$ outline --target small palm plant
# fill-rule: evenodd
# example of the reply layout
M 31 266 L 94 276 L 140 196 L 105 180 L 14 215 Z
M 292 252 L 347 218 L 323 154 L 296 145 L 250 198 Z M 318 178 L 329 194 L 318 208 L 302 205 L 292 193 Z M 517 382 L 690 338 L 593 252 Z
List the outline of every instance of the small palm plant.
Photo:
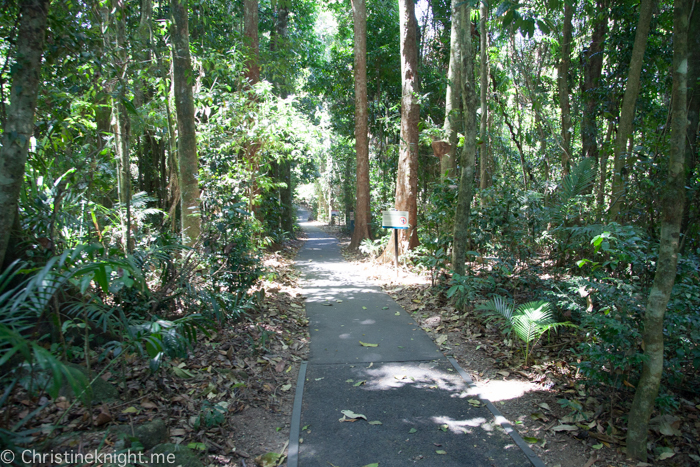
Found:
M 517 309 L 504 298 L 497 296 L 488 302 L 476 308 L 486 312 L 488 316 L 487 320 L 500 319 L 504 320 L 504 334 L 514 333 L 525 344 L 525 365 L 527 365 L 531 351 L 544 333 L 562 326 L 575 327 L 571 322 L 556 322 L 553 317 L 553 313 L 549 303 L 544 301 L 533 301 L 520 305 Z

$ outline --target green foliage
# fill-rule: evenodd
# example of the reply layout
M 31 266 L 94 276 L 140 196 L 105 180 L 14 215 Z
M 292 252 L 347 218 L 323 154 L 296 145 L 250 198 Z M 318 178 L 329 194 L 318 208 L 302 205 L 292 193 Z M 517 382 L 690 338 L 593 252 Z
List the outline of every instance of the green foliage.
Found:
M 453 300 L 457 309 L 464 309 L 475 301 L 487 290 L 493 289 L 495 285 L 493 277 L 482 278 L 477 276 L 469 275 L 469 274 L 462 276 L 458 274 L 453 274 L 450 280 L 449 287 L 446 293 L 447 298 Z
M 368 255 L 372 258 L 376 258 L 386 247 L 391 236 L 392 235 L 386 235 L 375 240 L 368 239 L 364 239 L 359 247 L 360 252 L 364 254 Z
M 531 350 L 536 344 L 544 333 L 551 331 L 563 326 L 575 326 L 570 322 L 556 322 L 553 317 L 553 312 L 549 303 L 544 301 L 534 301 L 523 304 L 515 308 L 501 297 L 495 297 L 486 303 L 476 308 L 484 312 L 489 318 L 496 317 L 503 318 L 504 324 L 504 332 L 508 334 L 512 332 L 523 342 L 524 346 L 525 365 L 527 365 Z

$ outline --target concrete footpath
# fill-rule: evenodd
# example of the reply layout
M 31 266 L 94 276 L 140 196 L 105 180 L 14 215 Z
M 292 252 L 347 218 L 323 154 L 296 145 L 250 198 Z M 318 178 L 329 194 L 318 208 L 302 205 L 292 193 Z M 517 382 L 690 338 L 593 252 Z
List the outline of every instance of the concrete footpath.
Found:
M 454 360 L 443 355 L 430 338 L 391 297 L 362 277 L 351 264 L 344 261 L 336 239 L 305 220 L 309 214 L 300 210 L 300 222 L 309 237 L 297 258 L 296 267 L 301 271 L 311 338 L 309 359 L 301 368 L 293 412 L 288 461 L 288 467 L 359 467 L 378 463 L 380 467 L 417 465 L 432 466 L 544 466 L 489 401 L 480 400 L 467 375 Z

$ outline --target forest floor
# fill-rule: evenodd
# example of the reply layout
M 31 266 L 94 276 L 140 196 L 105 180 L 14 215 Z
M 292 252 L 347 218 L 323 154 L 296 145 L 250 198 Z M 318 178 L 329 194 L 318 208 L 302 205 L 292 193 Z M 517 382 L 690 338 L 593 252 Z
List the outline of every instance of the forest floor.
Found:
M 446 355 L 452 355 L 470 375 L 484 398 L 491 400 L 547 466 L 624 467 L 657 465 L 662 466 L 700 466 L 698 443 L 700 436 L 700 400 L 689 401 L 681 398 L 682 408 L 677 414 L 656 417 L 650 439 L 657 451 L 670 453 L 647 463 L 625 459 L 623 434 L 625 409 L 618 402 L 634 395 L 631 391 L 611 397 L 608 389 L 585 387 L 577 371 L 574 349 L 579 342 L 577 333 L 564 333 L 549 344 L 538 346 L 533 353 L 535 363 L 525 367 L 515 348 L 494 325 L 484 323 L 472 309 L 457 311 L 444 294 L 431 287 L 429 276 L 401 268 L 398 278 L 393 264 L 381 264 L 363 255 L 348 251 L 350 237 L 339 227 L 326 226 L 325 230 L 339 239 L 346 260 L 365 270 L 367 278 L 382 286 L 419 323 Z M 523 301 L 527 299 L 528 291 L 521 291 Z
M 300 363 L 306 359 L 309 339 L 303 301 L 292 259 L 303 243 L 298 240 L 285 243 L 278 252 L 264 254 L 264 263 L 267 276 L 259 285 L 265 292 L 262 302 L 236 323 L 215 329 L 209 337 L 201 336 L 186 359 L 167 361 L 154 375 L 149 369 L 147 360 L 131 355 L 122 369 L 104 373 L 102 378 L 113 397 L 90 408 L 63 397 L 50 401 L 47 397 L 33 398 L 16 390 L 7 412 L 0 415 L 10 420 L 21 420 L 42 404 L 47 405 L 26 427 L 40 430 L 29 439 L 34 451 L 58 453 L 117 452 L 128 447 L 130 435 L 138 438 L 145 451 L 160 443 L 171 443 L 186 446 L 198 453 L 204 465 L 249 467 L 262 464 L 257 457 L 269 453 L 287 454 L 292 406 Z M 93 371 L 100 371 L 100 363 L 94 362 Z M 59 426 L 47 437 L 51 425 Z

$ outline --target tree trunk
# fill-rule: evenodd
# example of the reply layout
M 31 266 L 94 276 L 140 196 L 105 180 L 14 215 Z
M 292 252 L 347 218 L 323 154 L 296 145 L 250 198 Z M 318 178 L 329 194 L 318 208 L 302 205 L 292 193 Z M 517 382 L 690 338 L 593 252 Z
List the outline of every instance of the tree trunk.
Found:
M 126 96 L 128 56 L 126 49 L 126 9 L 123 1 L 118 1 L 114 21 L 116 32 L 116 47 L 115 52 L 117 75 L 117 99 L 112 99 L 112 112 L 114 116 L 115 124 L 114 130 L 117 161 L 118 189 L 119 201 L 123 210 L 122 219 L 124 233 L 125 251 L 132 252 L 131 229 L 131 174 L 130 151 L 130 120 L 125 106 Z
M 571 122 L 569 92 L 569 85 L 568 85 L 572 37 L 572 18 L 575 7 L 574 2 L 565 1 L 564 6 L 564 21 L 561 48 L 561 55 L 558 72 L 558 86 L 561 115 L 561 148 L 562 154 L 561 158 L 563 175 L 565 176 L 569 174 L 571 159 Z
M 662 199 L 662 220 L 659 253 L 654 281 L 648 298 L 644 320 L 643 340 L 645 357 L 641 377 L 636 390 L 629 416 L 627 439 L 627 455 L 642 461 L 647 461 L 647 444 L 648 424 L 658 393 L 663 370 L 663 326 L 664 316 L 676 276 L 678 258 L 679 238 L 685 195 L 685 175 L 684 166 L 687 131 L 687 97 L 689 0 L 674 0 L 673 51 L 673 76 L 671 128 L 669 155 L 669 172 L 667 186 Z
M 484 190 L 490 187 L 492 183 L 492 162 L 490 158 L 488 127 L 488 85 L 489 72 L 488 51 L 488 37 L 486 23 L 489 12 L 489 6 L 487 0 L 481 2 L 480 37 L 480 106 L 481 110 L 480 123 L 480 142 L 479 146 L 480 174 L 480 189 Z
M 409 229 L 399 231 L 399 255 L 414 248 L 419 244 L 417 232 L 418 146 L 419 142 L 418 125 L 420 113 L 417 95 L 418 90 L 417 86 L 418 78 L 417 25 L 414 0 L 399 0 L 402 91 L 399 155 L 395 204 L 396 209 L 400 211 L 407 211 L 409 215 Z M 390 241 L 382 257 L 386 261 L 392 261 L 394 256 L 394 243 Z
M 244 44 L 249 48 L 246 63 L 246 71 L 245 76 L 251 85 L 258 83 L 260 80 L 259 55 L 258 18 L 258 0 L 244 0 Z
M 201 219 L 199 207 L 200 190 L 198 184 L 198 161 L 196 141 L 195 115 L 192 86 L 194 79 L 189 50 L 188 11 L 186 0 L 171 0 L 171 7 L 174 20 L 171 29 L 173 49 L 173 78 L 178 135 L 179 184 L 181 204 L 182 237 L 184 243 L 189 246 L 193 246 L 201 234 Z
M 281 211 L 281 225 L 282 229 L 293 234 L 294 229 L 295 217 L 293 210 L 293 182 L 291 174 L 291 170 L 292 162 L 286 158 L 282 158 L 279 162 L 279 180 L 285 184 L 279 190 L 279 200 Z M 271 48 L 275 51 L 280 51 L 287 46 L 289 10 L 286 6 L 278 5 L 278 7 L 273 40 L 271 40 Z M 288 94 L 289 84 L 288 80 L 284 78 L 277 84 L 281 98 L 286 98 Z
M 693 178 L 698 161 L 698 141 L 697 136 L 700 131 L 700 34 L 694 34 L 689 40 L 688 94 L 688 128 L 687 132 L 688 142 L 686 149 L 686 186 L 694 187 Z M 698 220 L 698 206 L 700 206 L 700 190 L 687 190 L 681 231 L 683 235 L 683 240 L 681 244 L 681 251 L 685 251 L 686 240 L 691 232 L 691 228 Z M 689 31 L 700 31 L 700 5 L 696 2 L 690 21 Z
M 472 45 L 472 39 L 470 17 L 470 6 L 462 5 L 464 12 L 463 16 L 464 20 L 461 26 L 462 34 L 462 99 L 464 112 L 465 136 L 461 157 L 461 172 L 454 226 L 452 261 L 453 270 L 460 275 L 464 275 L 465 270 L 464 266 L 467 248 L 470 236 L 469 232 L 470 210 L 473 194 L 473 185 L 476 150 L 476 100 L 474 70 L 474 57 Z
M 0 150 L 0 269 L 2 271 L 10 237 L 18 212 L 18 202 L 24 174 L 30 139 L 33 135 L 34 123 L 34 115 L 40 83 L 41 64 L 50 0 L 25 0 L 20 3 L 20 15 L 17 38 L 16 63 L 11 72 L 10 106 L 2 136 L 2 146 Z
M 370 227 L 370 213 L 369 156 L 367 82 L 366 65 L 366 9 L 365 0 L 352 0 L 354 27 L 354 57 L 355 104 L 356 189 L 355 226 L 350 246 L 351 249 L 356 249 L 364 239 L 371 238 Z
M 455 177 L 457 143 L 458 133 L 461 129 L 460 93 L 461 89 L 461 56 L 459 34 L 458 28 L 462 20 L 458 17 L 462 12 L 458 6 L 461 0 L 451 0 L 451 7 L 450 55 L 448 71 L 448 79 L 446 95 L 444 130 L 449 146 L 444 148 L 440 163 L 441 177 Z
M 625 156 L 626 144 L 632 132 L 636 101 L 640 87 L 640 78 L 642 65 L 647 42 L 654 0 L 642 0 L 640 4 L 640 14 L 638 22 L 627 81 L 624 94 L 614 149 L 614 164 L 613 181 L 609 217 L 610 221 L 618 221 L 625 192 Z
M 595 18 L 590 46 L 584 53 L 584 78 L 582 90 L 584 105 L 581 127 L 582 149 L 583 157 L 592 157 L 598 163 L 599 156 L 597 119 L 599 103 L 599 93 L 598 89 L 603 63 L 603 43 L 607 29 L 607 1 L 598 0 L 595 11 Z

